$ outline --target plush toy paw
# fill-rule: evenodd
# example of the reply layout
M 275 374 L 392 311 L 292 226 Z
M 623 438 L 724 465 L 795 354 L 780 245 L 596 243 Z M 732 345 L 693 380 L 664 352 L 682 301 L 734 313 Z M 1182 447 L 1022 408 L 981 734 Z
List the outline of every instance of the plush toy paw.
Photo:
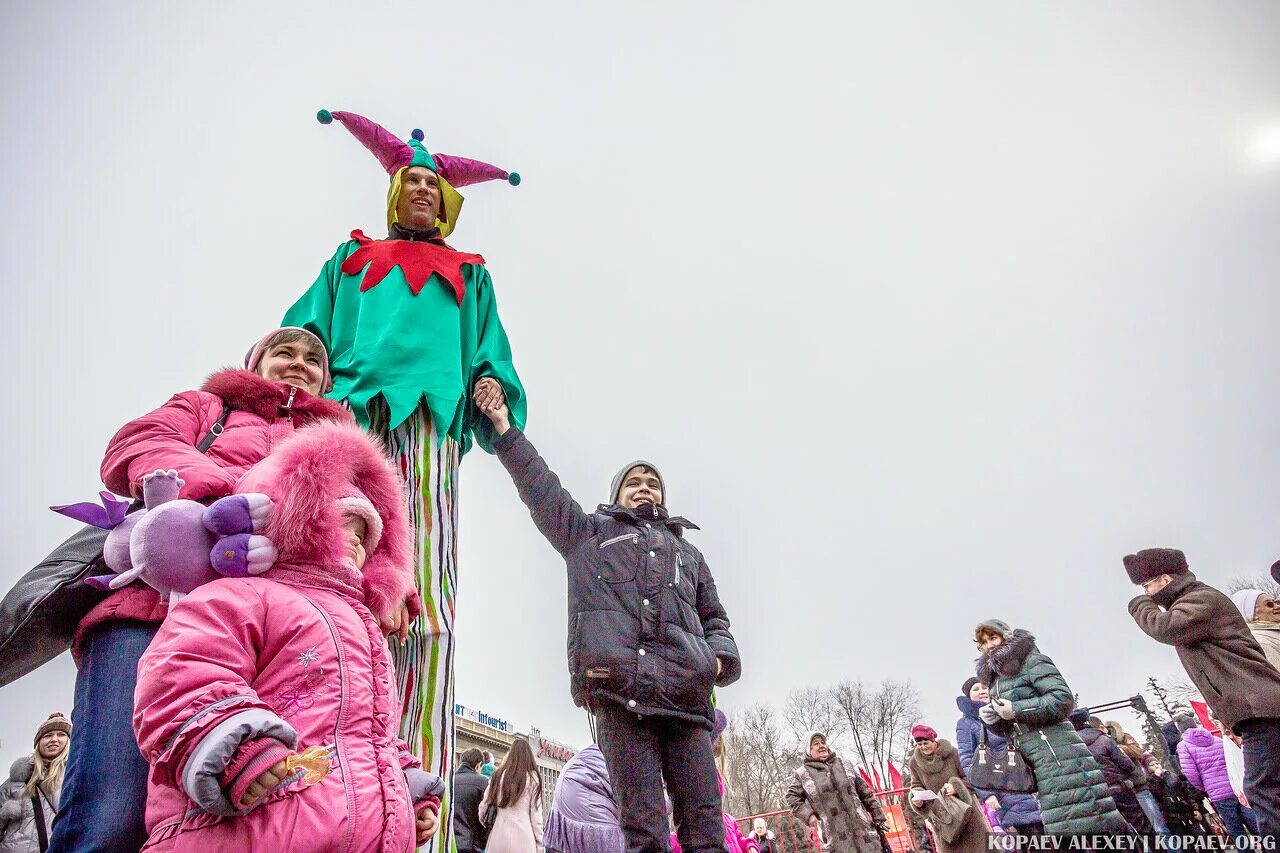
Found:
M 278 556 L 277 550 L 268 538 L 264 536 L 242 533 L 224 538 L 215 545 L 210 554 L 210 560 L 213 567 L 218 573 L 228 577 L 242 577 L 258 575 L 267 570 L 273 565 Z
M 158 470 L 142 477 L 143 500 L 147 509 L 153 509 L 162 504 L 177 499 L 181 488 L 186 483 L 179 477 L 177 470 Z
M 270 519 L 273 507 L 271 499 L 263 494 L 245 494 L 226 497 L 215 502 L 206 509 L 203 518 L 203 523 L 208 530 L 219 536 L 231 536 L 258 532 L 264 528 Z

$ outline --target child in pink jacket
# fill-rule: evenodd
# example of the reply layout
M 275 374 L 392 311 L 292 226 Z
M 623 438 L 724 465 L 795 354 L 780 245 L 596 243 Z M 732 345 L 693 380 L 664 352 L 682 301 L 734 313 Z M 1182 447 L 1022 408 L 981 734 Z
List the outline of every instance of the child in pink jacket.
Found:
M 158 470 L 181 470 L 184 482 L 179 497 L 208 502 L 231 494 L 238 479 L 299 427 L 320 419 L 352 419 L 342 406 L 321 396 L 331 387 L 328 357 L 320 339 L 303 329 L 285 329 L 272 330 L 252 347 L 241 369 L 226 369 L 213 373 L 199 389 L 179 392 L 155 410 L 125 424 L 110 441 L 100 469 L 104 484 L 115 493 L 140 499 L 143 477 Z M 145 841 L 144 815 L 147 767 L 139 754 L 132 730 L 132 701 L 138 661 L 169 609 L 156 590 L 138 581 L 111 593 L 80 621 L 71 652 L 78 666 L 73 720 L 80 728 L 70 748 L 60 810 L 52 831 L 51 848 L 80 853 L 136 849 Z M 198 446 L 211 436 L 212 442 L 202 454 Z M 107 761 L 113 766 L 110 775 L 101 771 Z
M 276 565 L 257 577 L 217 579 L 196 589 L 174 606 L 140 663 L 133 719 L 138 742 L 152 767 L 147 807 L 148 851 L 373 851 L 407 853 L 433 832 L 443 782 L 422 770 L 396 734 L 401 715 L 392 662 L 375 613 L 396 607 L 413 591 L 413 540 L 401 484 L 376 441 L 351 423 L 324 422 L 299 430 L 241 480 L 236 493 L 261 492 L 273 498 L 273 514 L 264 531 L 280 552 Z

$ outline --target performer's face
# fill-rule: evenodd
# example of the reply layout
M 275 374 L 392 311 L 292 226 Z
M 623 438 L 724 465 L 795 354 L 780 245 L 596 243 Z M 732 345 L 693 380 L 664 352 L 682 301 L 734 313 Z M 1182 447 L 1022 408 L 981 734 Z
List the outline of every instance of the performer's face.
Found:
M 619 504 L 625 508 L 634 508 L 645 502 L 656 506 L 662 502 L 662 490 L 661 481 L 655 472 L 643 466 L 635 466 L 625 474 L 619 490 Z
M 397 204 L 397 220 L 400 225 L 415 230 L 425 230 L 434 227 L 438 216 L 441 200 L 441 192 L 437 175 L 427 168 L 415 166 L 407 169 L 401 178 L 401 188 Z

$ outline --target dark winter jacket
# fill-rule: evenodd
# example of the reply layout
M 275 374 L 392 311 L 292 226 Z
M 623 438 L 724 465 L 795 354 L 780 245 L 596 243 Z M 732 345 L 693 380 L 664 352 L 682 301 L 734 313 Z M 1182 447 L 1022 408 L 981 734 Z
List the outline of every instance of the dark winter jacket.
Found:
M 683 518 L 668 516 L 665 507 L 646 504 L 634 509 L 602 504 L 592 515 L 583 511 L 519 429 L 511 428 L 493 445 L 539 530 L 566 560 L 568 574 L 569 664 L 574 702 L 581 707 L 596 707 L 612 702 L 638 714 L 675 717 L 712 729 L 711 687 L 735 682 L 740 674 L 739 653 L 712 576 L 700 552 L 684 538 L 684 530 L 698 528 Z M 716 678 L 716 659 L 724 668 Z
M 1226 595 L 1196 579 L 1193 573 L 1174 575 L 1169 584 L 1153 596 L 1139 595 L 1128 604 L 1129 612 L 1142 630 L 1155 640 L 1174 646 L 1186 672 L 1219 719 L 1230 727 L 1243 720 L 1258 718 L 1280 718 L 1280 671 L 1272 667 L 1239 611 Z
M 1173 770 L 1180 772 L 1180 766 L 1177 755 L 1178 746 L 1181 741 L 1181 735 L 1176 721 L 1170 720 L 1162 725 L 1160 731 L 1165 742 Z
M 1223 740 L 1214 736 L 1205 728 L 1195 728 L 1185 733 L 1179 748 L 1180 761 L 1186 778 L 1193 787 L 1206 793 L 1211 801 L 1231 800 L 1236 796 L 1228 774 Z
M 816 815 L 822 823 L 827 839 L 833 844 L 831 849 L 847 853 L 882 853 L 881 841 L 876 827 L 887 825 L 884 810 L 869 786 L 847 761 L 832 753 L 825 762 L 809 757 L 795 772 L 793 780 L 786 793 L 786 801 L 794 816 L 806 827 L 811 816 Z
M 933 754 L 927 757 L 917 748 L 908 757 L 905 784 L 910 791 L 926 790 L 943 797 L 943 787 L 950 784 L 955 791 L 955 798 L 971 808 L 962 821 L 962 827 L 956 836 L 948 841 L 939 825 L 940 820 L 946 821 L 946 815 L 941 810 L 942 801 L 937 799 L 917 804 L 912 796 L 908 798 L 909 807 L 925 816 L 934 827 L 934 840 L 939 853 L 987 853 L 991 848 L 989 838 L 991 831 L 988 823 L 972 793 L 972 786 L 965 780 L 955 747 L 940 738 Z
M 1053 662 L 1036 648 L 1034 636 L 1021 628 L 1008 633 L 1003 644 L 978 659 L 976 676 L 989 686 L 991 698 L 1012 701 L 1016 717 L 1012 723 L 1002 721 L 999 731 L 1011 735 L 1036 776 L 1038 801 L 1047 833 L 1125 834 L 1129 827 L 1116 809 L 1103 775 L 1083 741 L 1067 719 L 1075 704 L 1074 695 Z
M 956 725 L 956 747 L 962 768 L 967 775 L 980 739 L 982 724 L 978 718 L 978 710 L 982 705 L 964 696 L 958 696 L 956 702 L 962 715 Z M 1000 809 L 996 816 L 1001 825 L 1018 826 L 1041 822 L 1041 815 L 1034 795 L 994 792 L 977 789 L 978 796 L 984 800 L 994 793 L 1000 803 Z M 1003 737 L 988 731 L 988 745 L 994 754 L 1001 755 L 1007 750 L 1007 740 Z
M 1119 747 L 1112 738 L 1095 728 L 1086 725 L 1080 732 L 1080 736 L 1101 768 L 1105 779 L 1109 786 L 1131 787 L 1135 766 L 1133 762 Z
M 488 831 L 480 822 L 479 806 L 489 780 L 468 766 L 461 766 L 454 775 L 453 831 L 458 853 L 478 853 L 483 850 L 487 842 Z

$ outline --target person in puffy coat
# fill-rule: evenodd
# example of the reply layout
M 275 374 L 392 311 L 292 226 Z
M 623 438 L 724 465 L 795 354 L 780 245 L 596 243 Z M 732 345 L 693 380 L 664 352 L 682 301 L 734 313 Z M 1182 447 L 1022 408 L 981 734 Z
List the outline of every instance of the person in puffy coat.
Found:
M 402 486 L 378 442 L 352 423 L 328 421 L 302 428 L 242 477 L 236 493 L 266 494 L 273 506 L 265 531 L 280 553 L 276 564 L 259 576 L 218 579 L 199 587 L 174 606 L 139 664 L 134 720 L 138 743 L 152 768 L 147 807 L 148 851 L 198 851 L 202 853 L 265 850 L 407 853 L 433 834 L 444 784 L 439 777 L 424 772 L 397 734 L 401 713 L 392 660 L 378 622 L 396 611 L 413 591 L 413 539 Z
M 238 479 L 298 427 L 322 418 L 351 419 L 340 405 L 319 396 L 329 384 L 327 355 L 316 336 L 299 329 L 278 329 L 264 336 L 252 347 L 242 370 L 226 369 L 213 373 L 199 389 L 178 393 L 161 407 L 124 425 L 109 442 L 101 467 L 102 480 L 112 492 L 140 499 L 143 477 L 158 470 L 179 470 L 183 476 L 180 497 L 207 502 L 231 494 Z M 137 747 L 132 727 L 133 696 L 138 662 L 168 611 L 168 605 L 153 588 L 140 581 L 112 592 L 80 621 L 71 652 L 78 666 L 72 719 L 80 732 L 71 745 L 62 800 L 51 843 L 54 850 L 81 853 L 137 849 L 145 842 L 144 811 L 147 788 L 147 765 Z M 205 454 L 197 449 L 203 439 L 218 432 Z M 100 769 L 109 762 L 113 772 L 104 775 Z
M 724 829 L 711 736 L 713 725 L 712 689 L 738 680 L 741 667 L 738 650 L 713 577 L 701 553 L 684 535 L 696 525 L 667 511 L 667 487 L 655 465 L 640 460 L 624 466 L 613 479 L 608 502 L 589 514 L 575 501 L 520 429 L 511 426 L 507 404 L 497 400 L 482 407 L 499 436 L 493 446 L 540 532 L 565 559 L 568 576 L 569 635 L 568 654 L 573 701 L 595 715 L 599 742 L 608 764 L 629 850 L 664 851 L 669 841 L 663 784 L 671 798 L 681 843 L 687 851 L 715 850 L 722 843 Z
M 1053 834 L 1127 834 L 1131 831 L 1110 797 L 1105 779 L 1084 742 L 1067 719 L 1075 704 L 1073 692 L 1050 658 L 1039 651 L 1033 635 L 1022 629 L 1015 630 L 1001 620 L 988 620 L 977 625 L 974 637 L 981 654 L 976 663 L 976 677 L 988 686 L 991 702 L 978 711 L 981 720 L 998 733 L 1007 736 L 1025 758 L 1036 779 L 1038 801 L 1046 832 Z
M 565 765 L 555 787 L 553 804 L 546 817 L 543 840 L 547 853 L 624 853 L 625 843 L 620 826 L 620 815 L 612 789 L 604 756 L 598 747 L 593 744 L 576 753 Z
M 994 813 L 1001 827 L 1017 838 L 1019 844 L 1026 844 L 1029 837 L 1044 834 L 1044 828 L 1035 795 L 975 790 Z M 956 725 L 956 748 L 962 769 L 967 774 L 978 746 L 983 726 L 978 717 L 979 709 L 989 701 L 988 687 L 974 676 L 963 682 L 961 695 L 955 700 L 961 716 Z M 1005 737 L 988 732 L 988 747 L 995 754 L 1002 754 L 1008 749 Z
M 1145 836 L 1151 833 L 1152 827 L 1135 794 L 1134 778 L 1136 767 L 1132 760 L 1106 732 L 1103 724 L 1098 718 L 1089 716 L 1088 708 L 1076 708 L 1069 719 L 1080 735 L 1102 772 L 1112 798 L 1120 813 L 1135 831 Z
M 1202 836 L 1209 831 L 1204 821 L 1204 814 L 1201 802 L 1203 798 L 1178 772 L 1166 768 L 1161 761 L 1153 756 L 1146 756 L 1145 765 L 1148 775 L 1148 785 L 1160 805 L 1172 834 Z
M 38 853 L 46 849 L 49 831 L 58 810 L 72 724 L 61 713 L 53 713 L 38 729 L 34 739 L 32 754 L 16 760 L 11 767 L 9 777 L 0 788 L 0 853 Z
M 1232 786 L 1228 770 L 1223 740 L 1201 726 L 1184 732 L 1182 741 L 1179 746 L 1179 759 L 1186 779 L 1195 789 L 1205 794 L 1231 834 L 1237 837 L 1248 831 L 1256 833 L 1258 829 L 1256 818 L 1252 810 L 1241 803 Z
M 481 816 L 485 815 L 491 805 L 496 807 L 497 813 L 485 847 L 486 853 L 539 853 L 544 850 L 541 777 L 530 745 L 525 739 L 517 739 L 491 778 L 480 806 Z

